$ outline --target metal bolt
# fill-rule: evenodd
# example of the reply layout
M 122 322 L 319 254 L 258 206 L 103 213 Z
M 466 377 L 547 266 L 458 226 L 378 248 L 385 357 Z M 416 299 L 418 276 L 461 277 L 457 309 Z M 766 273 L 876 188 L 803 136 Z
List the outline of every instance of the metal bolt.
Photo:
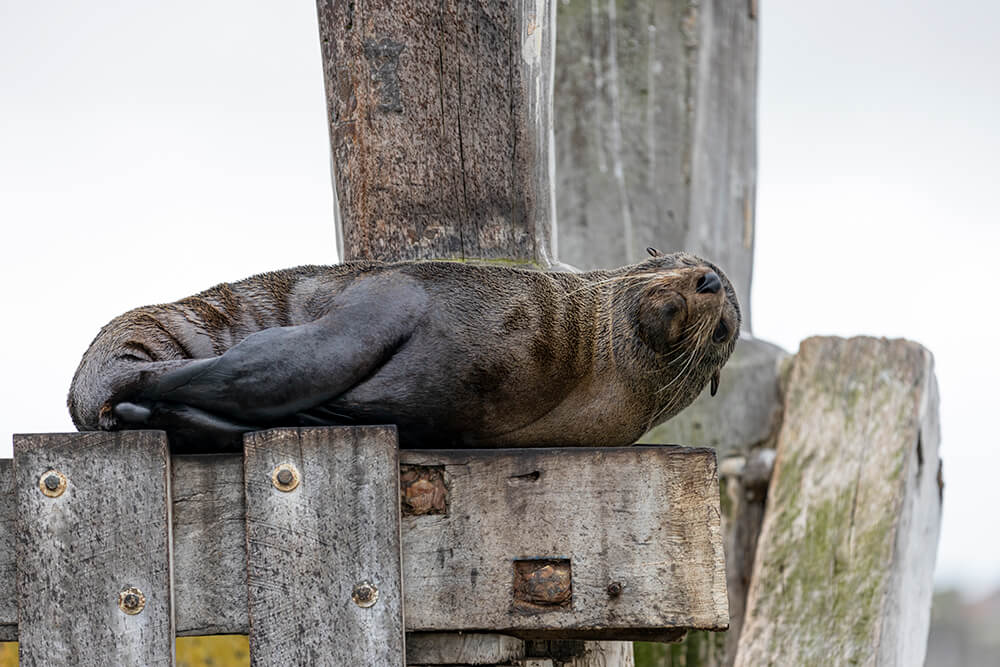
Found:
M 621 595 L 623 589 L 623 585 L 619 582 L 615 581 L 607 585 L 607 592 L 610 597 L 617 597 Z
M 67 478 L 61 473 L 55 470 L 47 470 L 39 479 L 39 488 L 44 495 L 54 498 L 62 495 L 67 486 Z
M 378 599 L 378 589 L 372 582 L 365 580 L 355 584 L 352 594 L 352 600 L 359 606 L 365 608 L 370 607 L 376 603 Z
M 276 489 L 286 492 L 296 489 L 300 482 L 300 474 L 294 465 L 289 463 L 284 463 L 277 466 L 272 473 L 272 483 Z
M 138 588 L 132 587 L 126 587 L 119 592 L 118 597 L 118 605 L 121 611 L 129 615 L 135 615 L 140 613 L 144 608 L 146 603 L 146 599 L 143 593 Z

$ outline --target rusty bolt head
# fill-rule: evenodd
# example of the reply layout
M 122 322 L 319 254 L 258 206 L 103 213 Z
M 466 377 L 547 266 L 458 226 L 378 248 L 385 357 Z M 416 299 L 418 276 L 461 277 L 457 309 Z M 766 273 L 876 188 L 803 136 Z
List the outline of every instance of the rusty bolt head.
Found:
M 48 470 L 39 478 L 39 488 L 44 495 L 54 498 L 62 495 L 67 486 L 67 479 L 62 473 L 55 470 Z
M 138 588 L 132 587 L 126 587 L 119 592 L 118 597 L 118 605 L 121 611 L 129 615 L 136 615 L 143 611 L 146 603 L 146 599 L 143 593 Z
M 297 488 L 300 482 L 300 475 L 298 469 L 292 464 L 286 462 L 275 467 L 271 477 L 273 486 L 282 492 L 289 492 Z
M 352 594 L 352 600 L 359 606 L 365 608 L 370 607 L 376 603 L 378 599 L 378 589 L 372 582 L 365 580 L 355 584 Z
M 607 592 L 610 597 L 617 597 L 621 595 L 623 589 L 623 585 L 619 582 L 615 581 L 607 585 Z

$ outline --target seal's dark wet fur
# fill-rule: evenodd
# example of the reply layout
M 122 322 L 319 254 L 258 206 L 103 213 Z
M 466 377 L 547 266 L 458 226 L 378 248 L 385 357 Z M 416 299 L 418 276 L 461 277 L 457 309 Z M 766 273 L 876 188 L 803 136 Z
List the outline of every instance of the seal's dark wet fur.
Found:
M 308 266 L 264 274 L 217 286 L 176 303 L 138 308 L 117 318 L 102 329 L 82 359 L 72 383 L 68 403 L 74 422 L 79 429 L 165 428 L 176 444 L 188 449 L 216 449 L 238 446 L 241 432 L 279 425 L 396 423 L 403 445 L 445 447 L 625 445 L 688 405 L 717 374 L 733 350 L 741 317 L 733 288 L 718 268 L 691 254 L 661 255 L 621 269 L 578 274 L 538 272 L 499 266 L 447 262 L 353 263 L 330 267 Z

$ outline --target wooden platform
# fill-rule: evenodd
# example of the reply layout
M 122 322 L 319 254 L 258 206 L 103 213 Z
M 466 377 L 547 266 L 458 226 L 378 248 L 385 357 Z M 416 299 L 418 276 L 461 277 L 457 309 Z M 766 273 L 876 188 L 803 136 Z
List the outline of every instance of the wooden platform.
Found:
M 712 450 L 664 446 L 642 446 L 629 448 L 399 451 L 403 606 L 406 632 L 499 632 L 527 638 L 672 640 L 688 629 L 724 630 L 729 624 L 715 454 Z M 336 490 L 339 469 L 347 480 L 359 480 L 343 450 L 346 432 L 354 451 L 361 451 L 382 426 L 323 429 L 284 429 L 255 436 L 255 449 L 264 448 L 270 458 L 234 455 L 168 456 L 161 432 L 15 435 L 19 490 L 9 460 L 0 463 L 0 640 L 17 639 L 15 524 L 39 527 L 34 542 L 58 541 L 55 549 L 64 555 L 80 553 L 77 536 L 98 535 L 106 542 L 121 544 L 127 537 L 116 532 L 130 514 L 77 508 L 66 515 L 71 503 L 100 501 L 113 506 L 135 474 L 136 449 L 152 451 L 151 470 L 169 470 L 169 512 L 160 521 L 172 521 L 172 601 L 177 635 L 248 633 L 247 541 L 275 546 L 275 535 L 282 536 L 270 557 L 300 550 L 311 540 L 341 554 L 345 563 L 352 562 L 351 541 L 320 522 L 289 535 L 280 531 L 294 512 L 312 511 L 350 522 L 358 503 L 338 504 L 337 497 L 374 497 L 370 487 Z M 261 471 L 286 458 L 301 468 L 302 484 L 313 494 L 278 493 Z M 66 471 L 68 486 L 64 498 L 46 498 L 37 484 L 49 468 Z M 72 516 L 79 524 L 45 536 L 54 519 L 45 516 L 62 501 L 61 516 Z M 255 546 L 252 581 L 262 582 L 265 596 L 271 579 Z M 336 572 L 311 573 L 301 565 L 288 565 L 303 577 L 336 578 Z M 17 498 L 32 500 L 32 514 L 18 517 Z M 84 579 L 93 558 L 68 575 Z M 149 513 L 139 520 L 151 534 L 158 534 Z M 317 494 L 317 470 L 325 470 L 326 487 Z M 118 580 L 96 582 L 117 595 Z M 46 564 L 21 563 L 21 576 Z M 247 517 L 247 497 L 254 497 L 255 517 Z M 378 530 L 374 517 L 355 530 Z M 164 498 L 164 489 L 149 488 L 149 493 Z M 356 584 L 352 573 L 338 586 Z M 134 506 L 139 493 L 124 493 Z

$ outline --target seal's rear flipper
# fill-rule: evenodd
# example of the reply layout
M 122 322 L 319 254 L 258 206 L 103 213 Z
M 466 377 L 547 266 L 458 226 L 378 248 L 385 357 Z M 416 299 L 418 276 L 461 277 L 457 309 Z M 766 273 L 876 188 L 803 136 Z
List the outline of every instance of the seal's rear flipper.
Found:
M 161 376 L 140 392 L 140 399 L 194 407 L 203 412 L 258 424 L 258 428 L 280 425 L 296 414 L 330 401 L 366 379 L 383 364 L 407 341 L 426 310 L 427 297 L 420 284 L 401 274 L 380 274 L 361 279 L 334 298 L 325 316 L 305 324 L 267 329 L 252 334 L 220 356 L 197 360 Z

